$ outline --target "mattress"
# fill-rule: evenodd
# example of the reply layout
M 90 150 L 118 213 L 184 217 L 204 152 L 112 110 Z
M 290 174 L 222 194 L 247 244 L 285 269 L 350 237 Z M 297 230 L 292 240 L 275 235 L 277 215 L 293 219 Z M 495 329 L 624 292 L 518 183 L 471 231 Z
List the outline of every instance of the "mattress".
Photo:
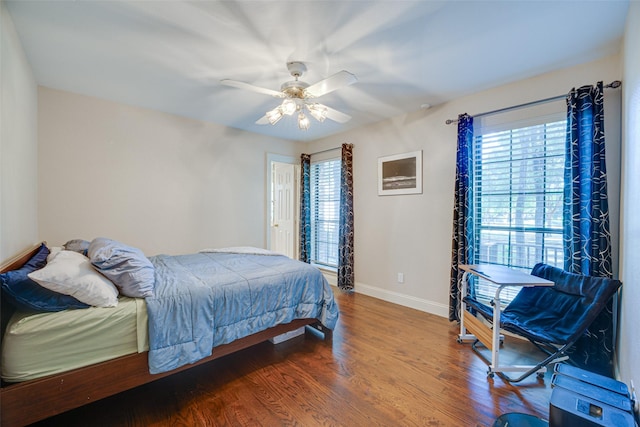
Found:
M 145 299 L 120 297 L 118 307 L 108 308 L 93 307 L 86 309 L 79 309 L 50 313 L 40 313 L 17 311 L 11 318 L 2 341 L 2 380 L 9 382 L 21 382 L 86 366 L 134 353 L 148 351 L 148 320 Z

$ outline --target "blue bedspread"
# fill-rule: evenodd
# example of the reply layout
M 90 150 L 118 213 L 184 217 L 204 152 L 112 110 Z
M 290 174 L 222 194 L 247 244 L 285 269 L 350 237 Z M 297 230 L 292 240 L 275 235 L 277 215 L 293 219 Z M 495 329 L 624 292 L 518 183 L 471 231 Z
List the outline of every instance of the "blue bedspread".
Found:
M 213 347 L 230 342 L 279 324 L 287 323 L 298 318 L 317 318 L 326 328 L 333 329 L 338 319 L 338 308 L 331 289 L 319 270 L 308 264 L 280 256 L 224 253 L 199 253 L 179 256 L 158 255 L 150 258 L 155 268 L 155 296 L 146 298 L 149 321 L 149 369 L 152 374 L 168 371 L 211 355 Z

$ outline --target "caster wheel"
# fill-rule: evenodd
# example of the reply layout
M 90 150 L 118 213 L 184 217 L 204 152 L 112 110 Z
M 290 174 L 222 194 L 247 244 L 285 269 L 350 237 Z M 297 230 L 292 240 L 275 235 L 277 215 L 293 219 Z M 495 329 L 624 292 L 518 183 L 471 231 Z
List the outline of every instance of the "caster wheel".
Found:
M 495 374 L 494 372 L 489 371 L 487 374 L 488 377 L 490 378 L 494 378 Z
M 457 343 L 462 344 L 462 339 L 460 338 L 458 338 L 456 339 Z

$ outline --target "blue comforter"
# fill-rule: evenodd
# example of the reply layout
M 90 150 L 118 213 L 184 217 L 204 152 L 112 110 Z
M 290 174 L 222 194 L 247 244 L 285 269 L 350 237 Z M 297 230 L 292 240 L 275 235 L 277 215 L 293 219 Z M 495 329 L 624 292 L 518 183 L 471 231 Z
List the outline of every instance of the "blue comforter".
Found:
M 146 299 L 149 322 L 149 369 L 152 374 L 168 371 L 211 355 L 213 347 L 230 342 L 279 324 L 287 323 L 298 318 L 317 318 L 326 328 L 333 329 L 338 319 L 338 308 L 331 289 L 319 270 L 308 264 L 282 256 L 223 253 L 199 253 L 179 256 L 158 255 L 150 258 L 155 268 L 155 295 Z

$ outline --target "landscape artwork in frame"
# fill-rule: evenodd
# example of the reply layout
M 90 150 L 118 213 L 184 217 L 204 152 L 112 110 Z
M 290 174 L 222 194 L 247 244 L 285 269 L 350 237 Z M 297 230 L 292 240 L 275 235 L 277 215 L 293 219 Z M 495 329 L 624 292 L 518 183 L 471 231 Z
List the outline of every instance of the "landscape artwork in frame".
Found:
M 378 158 L 378 195 L 389 195 L 418 194 L 422 194 L 422 150 L 412 152 L 382 157 Z

